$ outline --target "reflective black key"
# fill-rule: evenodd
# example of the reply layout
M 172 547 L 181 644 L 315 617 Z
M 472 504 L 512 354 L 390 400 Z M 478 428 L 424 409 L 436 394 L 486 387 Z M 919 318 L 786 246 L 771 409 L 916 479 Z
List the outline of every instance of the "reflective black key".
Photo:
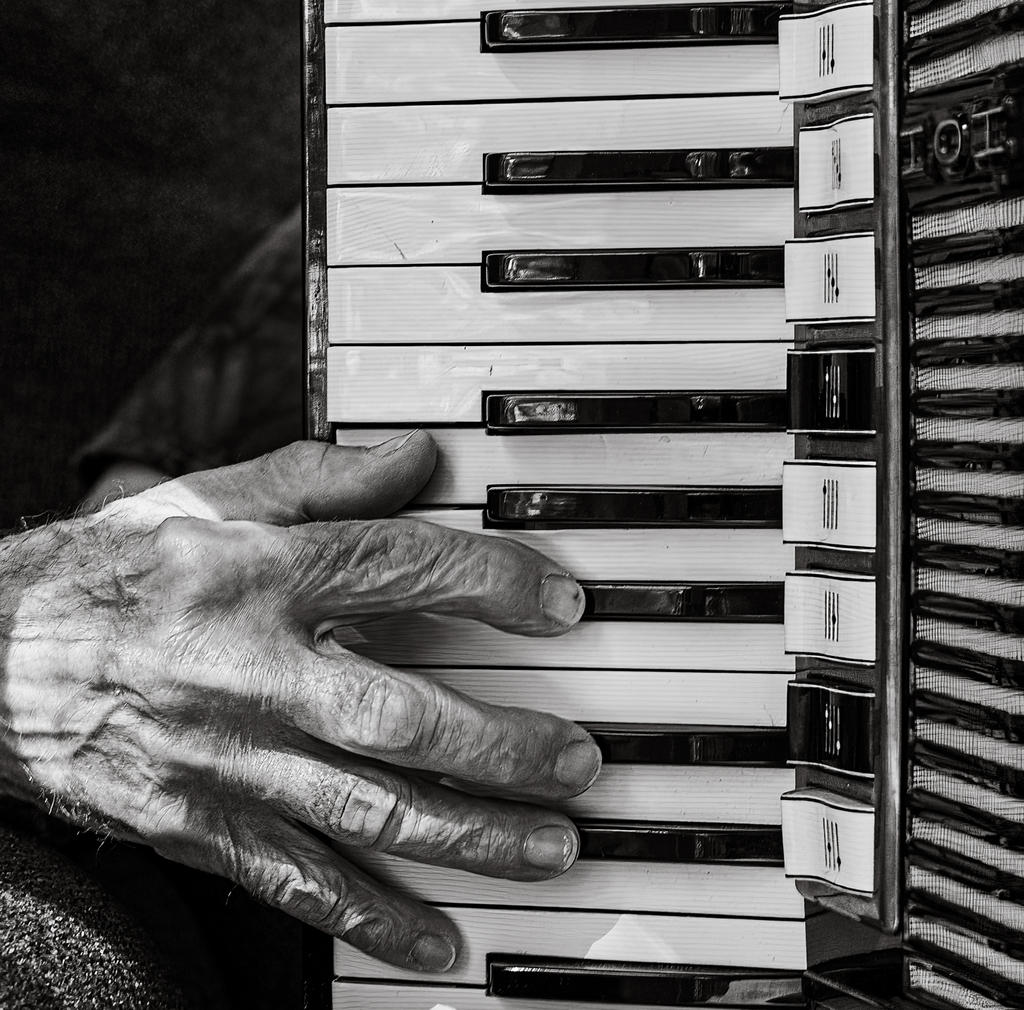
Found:
M 846 350 L 822 353 L 803 351 L 790 352 L 788 359 L 788 387 L 791 400 L 791 430 L 798 432 L 818 432 L 824 434 L 862 434 L 875 432 L 875 355 L 873 351 L 863 352 Z
M 597 1002 L 616 1005 L 681 1006 L 737 1006 L 767 1009 L 773 1007 L 803 1007 L 800 971 L 664 965 L 560 959 L 495 953 L 487 955 L 488 996 L 512 999 Z
M 483 262 L 483 290 L 618 289 L 703 288 L 781 288 L 784 282 L 783 250 L 779 247 L 754 248 L 631 250 L 609 250 L 578 252 L 536 251 L 484 253 Z
M 944 519 L 998 525 L 1016 525 L 1024 523 L 1024 498 L 1007 498 L 991 496 L 938 492 L 920 492 L 912 498 L 914 510 L 919 517 Z
M 807 682 L 790 683 L 788 690 L 789 759 L 791 763 L 822 767 L 842 772 L 870 775 L 874 774 L 874 693 L 860 689 Z
M 915 563 L 962 573 L 1024 580 L 1024 544 L 1020 553 L 997 549 L 924 542 L 917 542 L 914 547 L 913 554 Z
M 918 417 L 954 417 L 984 419 L 989 418 L 1011 418 L 1024 416 L 1024 390 L 973 390 L 967 391 L 914 393 L 911 398 L 911 412 Z
M 1024 445 L 1009 443 L 954 443 L 921 441 L 912 444 L 911 451 L 914 463 L 920 467 L 996 472 L 1024 470 Z
M 773 43 L 777 41 L 779 16 L 792 10 L 790 5 L 776 4 L 743 5 L 739 4 L 691 5 L 672 4 L 663 6 L 573 9 L 495 11 L 482 14 L 482 51 L 583 48 L 632 47 L 726 43 Z
M 780 583 L 718 584 L 696 583 L 583 583 L 586 600 L 585 618 L 666 620 L 707 622 L 782 623 L 784 619 L 784 585 Z
M 785 729 L 766 729 L 746 727 L 706 727 L 587 724 L 586 727 L 599 745 L 605 764 L 651 764 L 684 766 L 705 765 L 741 765 L 782 767 L 786 764 L 787 736 Z
M 612 190 L 620 188 L 737 188 L 793 185 L 793 152 L 791 148 L 731 149 L 730 148 L 683 150 L 559 152 L 515 152 L 484 155 L 484 190 L 496 192 L 515 192 L 534 190 Z
M 967 649 L 919 640 L 911 645 L 911 657 L 918 666 L 932 667 L 991 683 L 998 686 L 1024 690 L 1024 662 L 1007 658 L 977 652 Z
M 489 393 L 484 396 L 484 419 L 490 433 L 577 433 L 583 431 L 679 431 L 702 430 L 784 431 L 788 421 L 788 399 L 783 391 L 727 392 L 603 393 Z
M 781 528 L 782 506 L 781 488 L 608 488 L 604 489 L 493 487 L 488 489 L 485 526 L 514 528 L 549 528 L 639 526 Z
M 940 619 L 978 629 L 1024 636 L 1024 608 L 1008 606 L 943 593 L 918 591 L 911 596 L 912 612 L 919 617 Z
M 581 840 L 580 859 L 618 859 L 636 861 L 699 863 L 737 863 L 745 865 L 783 866 L 782 832 L 779 826 L 673 824 L 579 821 L 577 825 Z

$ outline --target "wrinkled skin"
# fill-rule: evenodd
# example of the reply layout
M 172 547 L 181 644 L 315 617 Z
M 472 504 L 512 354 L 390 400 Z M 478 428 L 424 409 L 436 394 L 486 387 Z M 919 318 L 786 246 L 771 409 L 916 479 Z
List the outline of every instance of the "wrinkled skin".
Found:
M 404 967 L 443 971 L 456 960 L 460 937 L 442 913 L 383 887 L 343 858 L 326 840 L 501 877 L 537 881 L 563 872 L 575 859 L 579 837 L 565 816 L 503 795 L 550 802 L 579 793 L 593 781 L 601 764 L 598 749 L 583 729 L 550 715 L 482 704 L 429 680 L 392 670 L 344 649 L 352 626 L 381 615 L 425 610 L 474 618 L 519 635 L 556 635 L 571 629 L 584 609 L 580 587 L 548 559 L 518 544 L 404 519 L 381 520 L 418 492 L 434 466 L 434 444 L 420 433 L 367 450 L 299 443 L 254 462 L 186 476 L 82 517 L 0 541 L 0 631 L 4 636 L 0 698 L 0 788 L 46 805 L 72 821 L 147 844 L 172 859 L 229 877 L 263 900 L 368 952 Z

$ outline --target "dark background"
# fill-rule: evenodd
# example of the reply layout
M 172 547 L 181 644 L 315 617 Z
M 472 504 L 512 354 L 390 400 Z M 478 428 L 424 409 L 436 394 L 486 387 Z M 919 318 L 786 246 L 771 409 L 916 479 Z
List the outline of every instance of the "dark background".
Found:
M 68 457 L 105 419 L 125 390 L 177 332 L 195 318 L 216 285 L 259 236 L 300 199 L 301 1 L 297 0 L 188 0 L 184 3 L 152 3 L 136 0 L 5 0 L 0 5 L 0 250 L 0 529 L 11 529 L 21 516 L 69 508 L 80 492 Z
M 71 509 L 81 489 L 68 461 L 74 449 L 101 425 L 124 392 L 176 334 L 196 317 L 219 282 L 260 235 L 300 199 L 300 0 L 192 0 L 182 3 L 101 0 L 1 0 L 0 19 L 0 529 L 14 529 L 20 518 Z M 86 840 L 78 838 L 71 854 L 123 896 L 164 912 L 162 949 L 183 938 L 182 917 L 191 921 L 206 952 L 186 956 L 196 985 L 207 970 L 223 975 L 229 1004 L 248 1007 L 283 1006 L 282 985 L 294 985 L 294 926 L 247 907 L 246 899 L 218 883 L 164 865 L 140 849 L 110 847 L 97 858 Z M 199 990 L 218 990 L 221 982 L 213 979 Z M 186 908 L 172 915 L 179 895 Z

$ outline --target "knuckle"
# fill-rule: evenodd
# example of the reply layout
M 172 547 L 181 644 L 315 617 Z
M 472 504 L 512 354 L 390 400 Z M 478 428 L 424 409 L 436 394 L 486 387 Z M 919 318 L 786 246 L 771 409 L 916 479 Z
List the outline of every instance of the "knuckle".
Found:
M 399 934 L 394 922 L 390 919 L 368 914 L 360 917 L 340 933 L 341 939 L 372 956 L 386 955 L 399 945 Z
M 482 743 L 480 759 L 498 785 L 514 786 L 536 778 L 538 770 L 534 759 L 535 755 L 532 745 L 536 739 L 534 734 L 523 734 L 517 723 L 506 719 L 493 723 L 490 732 Z
M 437 713 L 420 692 L 409 685 L 368 671 L 368 675 L 350 696 L 345 715 L 347 727 L 355 743 L 391 753 L 403 753 L 435 738 L 437 729 Z
M 344 878 L 337 876 L 329 882 L 322 879 L 317 875 L 293 864 L 279 864 L 270 869 L 259 872 L 248 888 L 254 895 L 265 903 L 283 910 L 309 924 L 319 928 L 330 928 L 344 908 L 348 897 L 348 886 Z
M 330 448 L 329 444 L 300 439 L 270 453 L 265 457 L 268 468 L 276 470 L 283 469 L 291 473 L 296 469 L 304 473 L 317 474 L 320 470 L 326 455 Z
M 315 822 L 339 841 L 387 851 L 406 833 L 407 818 L 413 806 L 411 785 L 400 776 L 374 770 L 372 778 L 353 774 L 340 777 L 325 772 L 310 803 L 310 811 Z
M 197 549 L 209 549 L 211 538 L 211 524 L 206 520 L 183 516 L 174 516 L 163 519 L 153 532 L 153 545 L 155 550 L 162 559 L 176 561 L 193 556 Z

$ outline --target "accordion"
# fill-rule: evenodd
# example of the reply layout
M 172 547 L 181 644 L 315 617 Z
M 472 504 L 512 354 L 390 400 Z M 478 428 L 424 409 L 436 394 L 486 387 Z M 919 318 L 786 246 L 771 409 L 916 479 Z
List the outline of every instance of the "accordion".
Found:
M 419 976 L 311 936 L 307 961 L 309 1004 L 345 1010 L 592 1010 L 605 1006 L 1024 1008 L 1024 66 L 1024 7 L 1013 0 L 858 0 L 835 4 L 734 0 L 606 5 L 540 0 L 512 10 L 464 0 L 305 0 L 305 118 L 308 413 L 311 437 L 358 445 L 422 427 L 439 443 L 439 466 L 409 513 L 435 523 L 523 541 L 562 563 L 585 585 L 586 619 L 564 639 L 524 640 L 464 621 L 422 615 L 366 626 L 365 653 L 491 701 L 552 711 L 588 726 L 606 757 L 598 783 L 564 807 L 581 829 L 581 859 L 564 877 L 541 885 L 495 880 L 368 853 L 366 870 L 447 912 L 463 936 L 464 952 L 447 976 Z

